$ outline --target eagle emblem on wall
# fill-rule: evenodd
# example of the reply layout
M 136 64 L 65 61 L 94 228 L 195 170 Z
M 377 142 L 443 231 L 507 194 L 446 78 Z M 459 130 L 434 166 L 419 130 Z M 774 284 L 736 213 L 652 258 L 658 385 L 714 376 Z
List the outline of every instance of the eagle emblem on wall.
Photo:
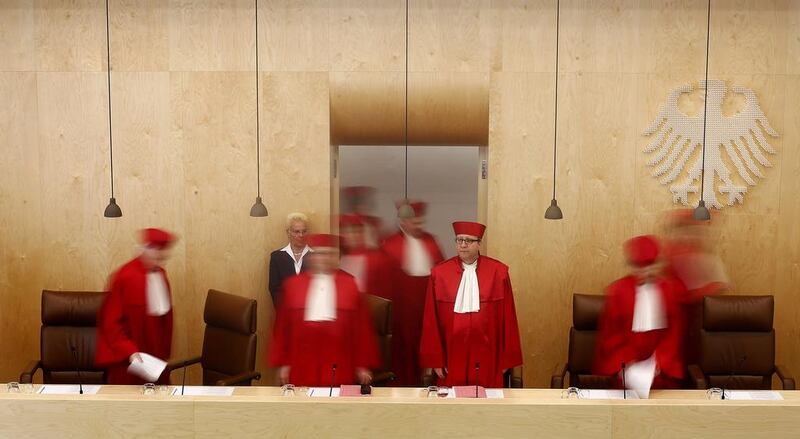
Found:
M 689 204 L 689 194 L 699 193 L 701 175 L 703 174 L 703 198 L 707 206 L 721 209 L 723 205 L 718 198 L 718 193 L 729 206 L 743 202 L 748 186 L 755 186 L 759 178 L 764 178 L 764 169 L 773 166 L 767 157 L 776 153 L 766 136 L 778 137 L 778 133 L 772 128 L 760 106 L 754 90 L 740 86 L 733 86 L 730 91 L 744 98 L 744 103 L 738 111 L 731 115 L 723 115 L 723 104 L 728 90 L 724 80 L 708 80 L 706 111 L 707 115 L 705 154 L 701 154 L 704 132 L 702 107 L 698 115 L 689 115 L 679 108 L 679 99 L 685 94 L 704 89 L 707 81 L 700 81 L 698 85 L 686 84 L 671 90 L 656 117 L 642 134 L 651 138 L 643 152 L 649 155 L 648 166 L 652 167 L 652 175 L 660 180 L 662 185 L 668 185 L 673 197 L 673 203 Z M 735 181 L 728 164 L 733 165 L 740 181 Z M 686 167 L 692 156 L 695 160 Z

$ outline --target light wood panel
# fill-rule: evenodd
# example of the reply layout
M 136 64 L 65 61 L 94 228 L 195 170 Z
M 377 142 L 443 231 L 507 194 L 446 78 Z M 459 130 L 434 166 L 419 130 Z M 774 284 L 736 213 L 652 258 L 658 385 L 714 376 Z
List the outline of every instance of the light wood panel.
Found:
M 101 218 L 109 193 L 104 1 L 100 0 L 0 1 L 0 184 L 0 309 L 3 328 L 19 334 L 0 338 L 0 378 L 12 379 L 37 351 L 40 289 L 102 289 L 110 272 L 135 254 L 136 230 L 153 225 L 173 229 L 181 238 L 168 267 L 174 289 L 177 318 L 174 349 L 177 356 L 199 353 L 205 292 L 212 287 L 259 300 L 260 369 L 273 379 L 263 360 L 274 312 L 266 293 L 267 253 L 285 244 L 284 215 L 297 209 L 311 214 L 313 230 L 328 231 L 331 211 L 331 145 L 341 143 L 397 143 L 402 141 L 405 3 L 387 0 L 355 1 L 284 0 L 260 2 L 262 195 L 271 215 L 264 220 L 247 216 L 256 194 L 254 12 L 251 0 L 110 0 L 111 17 L 116 191 L 125 216 L 115 220 Z M 524 341 L 526 386 L 543 386 L 566 353 L 572 292 L 597 292 L 625 271 L 620 243 L 631 235 L 660 231 L 662 212 L 673 207 L 669 190 L 649 174 L 642 133 L 671 88 L 703 78 L 706 6 L 705 0 L 562 0 L 560 48 L 558 198 L 566 219 L 553 223 L 542 218 L 551 197 L 555 36 L 555 0 L 413 0 L 409 3 L 410 143 L 488 143 L 488 253 L 510 265 Z M 714 232 L 737 293 L 775 293 L 778 360 L 800 374 L 798 285 L 800 281 L 799 171 L 800 113 L 800 1 L 714 0 L 712 14 L 710 77 L 753 88 L 770 122 L 780 134 L 765 178 L 748 190 L 744 205 L 724 209 Z M 680 103 L 689 111 L 698 112 L 703 102 L 697 92 Z M 724 108 L 734 110 L 738 101 L 732 98 Z

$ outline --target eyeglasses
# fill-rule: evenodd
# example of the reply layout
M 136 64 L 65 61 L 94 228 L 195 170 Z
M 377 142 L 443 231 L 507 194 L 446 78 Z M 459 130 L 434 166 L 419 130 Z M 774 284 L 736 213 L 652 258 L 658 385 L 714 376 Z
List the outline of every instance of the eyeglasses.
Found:
M 462 238 L 455 238 L 456 245 L 457 244 L 465 244 L 469 245 L 473 243 L 479 242 L 481 241 L 480 239 Z

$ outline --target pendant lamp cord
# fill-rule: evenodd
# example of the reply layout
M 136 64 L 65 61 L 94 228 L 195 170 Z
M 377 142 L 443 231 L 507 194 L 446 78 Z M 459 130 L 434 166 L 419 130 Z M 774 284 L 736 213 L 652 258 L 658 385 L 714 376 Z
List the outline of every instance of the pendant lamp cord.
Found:
M 108 109 L 109 131 L 109 143 L 110 165 L 111 189 L 111 197 L 114 198 L 114 179 L 113 156 L 112 118 L 111 81 L 111 71 L 110 46 L 109 1 L 106 0 L 106 25 L 107 47 L 107 75 L 108 97 Z
M 409 0 L 406 0 L 405 43 L 405 87 L 404 91 L 405 95 L 405 106 L 404 129 L 404 143 L 405 147 L 404 151 L 405 161 L 404 198 L 408 199 L 408 63 L 409 41 Z
M 700 199 L 702 202 L 704 199 L 704 188 L 705 160 L 706 138 L 707 116 L 707 104 L 709 83 L 708 82 L 709 61 L 710 39 L 710 22 L 711 0 L 708 0 L 707 15 L 707 39 L 706 43 L 705 66 L 704 104 L 703 121 L 703 136 L 701 152 L 702 153 L 701 162 L 701 176 Z
M 556 170 L 557 148 L 557 138 L 558 116 L 558 86 L 559 64 L 559 42 L 560 8 L 560 0 L 557 1 L 556 39 L 555 62 L 555 104 L 554 127 L 553 166 L 553 193 L 552 198 L 556 199 Z
M 256 72 L 255 77 L 256 105 L 256 132 L 257 154 L 257 196 L 260 197 L 260 116 L 259 103 L 260 99 L 259 92 L 259 65 L 258 34 L 258 0 L 255 0 L 255 68 Z

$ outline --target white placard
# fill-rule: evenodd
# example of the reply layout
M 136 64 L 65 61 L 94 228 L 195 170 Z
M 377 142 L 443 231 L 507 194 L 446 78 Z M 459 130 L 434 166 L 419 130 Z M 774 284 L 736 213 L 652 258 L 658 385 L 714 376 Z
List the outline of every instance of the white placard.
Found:
M 80 386 L 71 384 L 67 385 L 59 384 L 47 384 L 40 387 L 37 393 L 42 394 L 59 395 L 80 394 Z M 90 395 L 97 394 L 101 387 L 100 385 L 83 385 L 83 394 Z

